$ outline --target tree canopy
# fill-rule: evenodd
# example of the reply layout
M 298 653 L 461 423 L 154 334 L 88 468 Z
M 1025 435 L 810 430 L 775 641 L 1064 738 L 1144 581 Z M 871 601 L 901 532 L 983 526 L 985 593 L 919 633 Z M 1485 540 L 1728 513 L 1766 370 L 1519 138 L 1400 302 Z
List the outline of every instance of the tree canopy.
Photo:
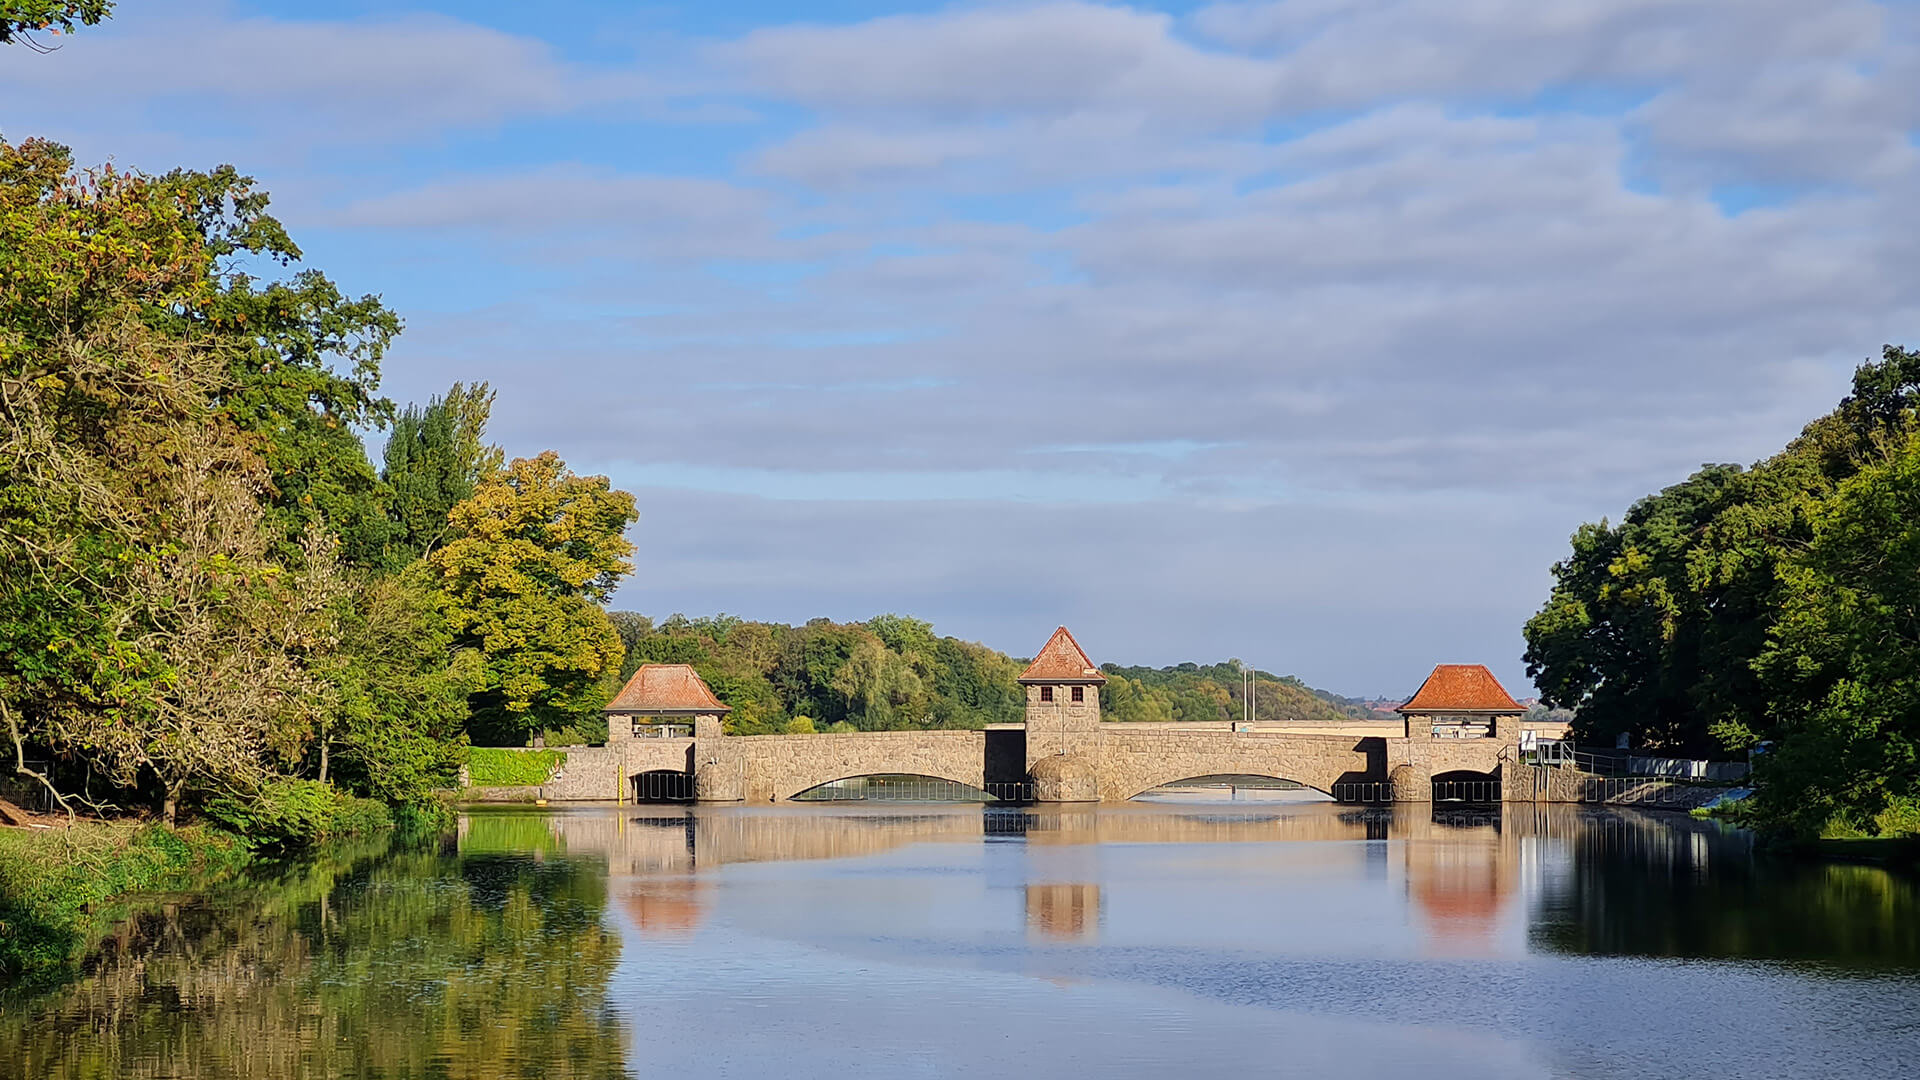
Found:
M 623 679 L 644 663 L 690 663 L 733 710 L 726 723 L 732 734 L 755 734 L 785 731 L 974 728 L 1024 720 L 1025 692 L 1016 680 L 1027 662 L 982 645 L 938 634 L 927 621 L 890 613 L 852 624 L 817 618 L 799 626 L 750 621 L 726 614 L 695 618 L 675 614 L 657 625 L 645 615 L 615 611 L 611 616 L 627 648 Z M 1231 662 L 1209 665 L 1186 664 L 1160 669 L 1105 666 L 1108 681 L 1102 693 L 1103 716 L 1116 721 L 1217 721 L 1246 719 L 1241 665 Z M 1261 673 L 1256 697 L 1260 720 L 1332 720 L 1364 715 L 1364 710 L 1343 707 L 1294 678 Z
M 1525 628 L 1529 671 L 1548 703 L 1575 709 L 1577 738 L 1609 742 L 1623 734 L 1636 745 L 1688 755 L 1745 751 L 1764 743 L 1760 808 L 1770 825 L 1798 832 L 1876 830 L 1904 814 L 1919 790 L 1912 764 L 1917 712 L 1906 673 L 1920 668 L 1915 639 L 1912 583 L 1920 572 L 1920 554 L 1912 547 L 1912 460 L 1920 393 L 1920 354 L 1890 345 L 1855 372 L 1851 394 L 1777 454 L 1753 466 L 1713 465 L 1633 506 L 1618 525 L 1585 524 L 1573 535 L 1571 555 L 1555 565 L 1553 593 Z
M 485 657 L 485 681 L 473 697 L 474 723 L 493 737 L 523 739 L 527 734 L 597 715 L 608 698 L 603 685 L 619 668 L 624 651 L 620 637 L 601 608 L 619 579 L 632 571 L 624 529 L 637 518 L 632 495 L 612 489 L 606 477 L 578 477 L 551 451 L 534 458 L 514 460 L 504 471 L 486 478 L 470 498 L 453 506 L 448 517 L 453 538 L 428 557 L 449 599 L 458 641 Z
M 315 798 L 310 783 L 415 805 L 454 781 L 472 728 L 523 730 L 551 718 L 597 712 L 622 652 L 602 607 L 630 549 L 619 534 L 634 517 L 632 499 L 599 479 L 574 477 L 551 452 L 501 468 L 502 453 L 484 440 L 494 394 L 483 384 L 456 384 L 442 397 L 400 413 L 378 393 L 382 362 L 401 321 L 374 296 L 351 297 L 316 269 L 297 266 L 301 254 L 251 180 L 230 167 L 153 175 L 110 168 L 76 170 L 65 147 L 33 139 L 0 146 L 0 731 L 12 770 L 51 756 L 54 769 L 30 774 L 67 799 L 78 775 L 105 801 L 154 800 L 170 819 L 183 804 Z M 359 432 L 396 425 L 376 471 Z M 263 279 L 235 269 L 240 264 L 285 271 Z

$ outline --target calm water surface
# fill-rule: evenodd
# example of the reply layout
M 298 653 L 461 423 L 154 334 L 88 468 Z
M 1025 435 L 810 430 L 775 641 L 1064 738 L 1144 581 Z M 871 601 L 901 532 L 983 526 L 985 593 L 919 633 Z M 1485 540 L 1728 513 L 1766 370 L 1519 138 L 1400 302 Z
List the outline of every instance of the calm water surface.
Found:
M 128 926 L 73 984 L 39 996 L 0 998 L 0 1077 L 632 1077 L 1261 1076 L 1473 1078 L 1538 1077 L 1920 1077 L 1920 892 L 1912 880 L 1869 867 L 1792 864 L 1756 857 L 1744 835 L 1682 817 L 1560 808 L 1487 812 L 1345 808 L 1322 803 L 1160 802 L 1091 809 L 1017 811 L 930 805 L 471 813 L 443 842 L 343 851 L 148 914 Z

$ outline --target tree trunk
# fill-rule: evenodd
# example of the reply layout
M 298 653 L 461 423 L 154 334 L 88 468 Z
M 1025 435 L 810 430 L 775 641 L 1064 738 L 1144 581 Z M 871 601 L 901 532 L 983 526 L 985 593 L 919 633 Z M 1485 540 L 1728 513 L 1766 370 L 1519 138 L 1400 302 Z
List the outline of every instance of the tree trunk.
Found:
M 323 738 L 321 742 L 320 751 L 319 782 L 323 784 L 328 782 L 329 774 L 330 741 Z
M 179 791 L 182 785 L 167 785 L 165 789 L 162 807 L 163 822 L 170 828 L 176 826 Z

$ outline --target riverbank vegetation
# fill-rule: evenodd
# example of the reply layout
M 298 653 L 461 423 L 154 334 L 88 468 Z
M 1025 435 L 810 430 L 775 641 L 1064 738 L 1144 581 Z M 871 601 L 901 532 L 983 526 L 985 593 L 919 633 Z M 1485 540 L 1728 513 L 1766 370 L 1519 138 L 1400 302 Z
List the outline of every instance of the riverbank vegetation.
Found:
M 152 175 L 110 168 L 77 169 L 64 147 L 34 139 L 0 143 L 0 743 L 7 773 L 40 787 L 71 811 L 150 808 L 169 824 L 193 811 L 263 843 L 295 843 L 363 829 L 379 814 L 360 801 L 419 811 L 453 783 L 471 741 L 524 744 L 532 733 L 593 718 L 623 659 L 620 639 L 600 605 L 630 568 L 624 529 L 635 517 L 633 499 L 601 478 L 576 476 L 552 451 L 510 461 L 484 434 L 495 396 L 485 384 L 456 384 L 442 397 L 403 410 L 379 394 L 381 365 L 402 323 L 375 295 L 354 296 L 311 267 L 250 179 L 231 168 Z M 362 433 L 388 433 L 377 468 Z
M 116 900 L 130 893 L 172 890 L 205 884 L 244 865 L 252 856 L 248 847 L 224 831 L 196 826 L 177 830 L 127 821 L 87 821 L 57 831 L 0 829 L 0 985 L 28 981 L 67 969 L 127 913 Z
M 676 614 L 657 625 L 645 615 L 619 611 L 611 615 L 626 647 L 623 679 L 644 663 L 688 663 L 734 708 L 726 723 L 731 734 L 981 727 L 991 723 L 1019 723 L 1024 717 L 1024 690 L 1016 680 L 1027 662 L 978 644 L 935 634 L 929 622 L 892 614 L 850 624 L 817 618 L 799 626 L 752 621 L 726 615 L 692 618 Z M 1248 719 L 1241 688 L 1242 665 L 1231 661 L 1212 665 L 1183 664 L 1159 669 L 1106 665 L 1102 715 L 1116 721 L 1219 721 Z M 1335 720 L 1367 715 L 1364 709 L 1341 705 L 1293 677 L 1260 672 L 1255 696 L 1260 721 Z
M 1618 524 L 1585 524 L 1572 536 L 1572 554 L 1555 566 L 1553 594 L 1526 626 L 1528 669 L 1548 702 L 1575 709 L 1577 738 L 1608 743 L 1623 734 L 1639 746 L 1691 756 L 1756 751 L 1756 794 L 1741 805 L 1742 819 L 1780 836 L 1806 840 L 1920 835 L 1920 353 L 1890 346 L 1856 371 L 1850 394 L 1778 453 L 1752 466 L 1713 465 L 1633 506 Z

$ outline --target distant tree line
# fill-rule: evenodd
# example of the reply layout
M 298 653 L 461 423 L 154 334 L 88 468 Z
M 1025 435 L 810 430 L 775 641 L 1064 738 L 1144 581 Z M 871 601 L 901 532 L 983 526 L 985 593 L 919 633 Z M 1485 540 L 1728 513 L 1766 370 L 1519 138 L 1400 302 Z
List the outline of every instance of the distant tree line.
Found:
M 928 622 L 891 613 L 851 624 L 817 618 L 799 626 L 751 621 L 728 615 L 691 618 L 677 613 L 658 624 L 638 613 L 614 612 L 611 616 L 626 646 L 625 676 L 644 663 L 690 663 L 733 710 L 726 723 L 733 734 L 978 727 L 1023 721 L 1025 696 L 1017 679 L 1027 662 L 984 646 L 934 634 Z M 1202 666 L 1189 663 L 1161 669 L 1108 666 L 1102 704 L 1104 718 L 1122 721 L 1217 721 L 1245 719 L 1239 662 Z M 1261 720 L 1329 720 L 1365 712 L 1336 707 L 1294 678 L 1261 673 L 1256 699 Z
M 1892 346 L 1856 371 L 1850 394 L 1779 452 L 1751 467 L 1712 465 L 1631 507 L 1618 524 L 1585 524 L 1572 536 L 1572 552 L 1554 567 L 1553 593 L 1525 628 L 1529 671 L 1548 703 L 1575 709 L 1578 738 L 1610 744 L 1623 734 L 1635 745 L 1682 755 L 1740 753 L 1759 748 L 1754 820 L 1770 829 L 1803 836 L 1920 833 L 1920 353 Z

